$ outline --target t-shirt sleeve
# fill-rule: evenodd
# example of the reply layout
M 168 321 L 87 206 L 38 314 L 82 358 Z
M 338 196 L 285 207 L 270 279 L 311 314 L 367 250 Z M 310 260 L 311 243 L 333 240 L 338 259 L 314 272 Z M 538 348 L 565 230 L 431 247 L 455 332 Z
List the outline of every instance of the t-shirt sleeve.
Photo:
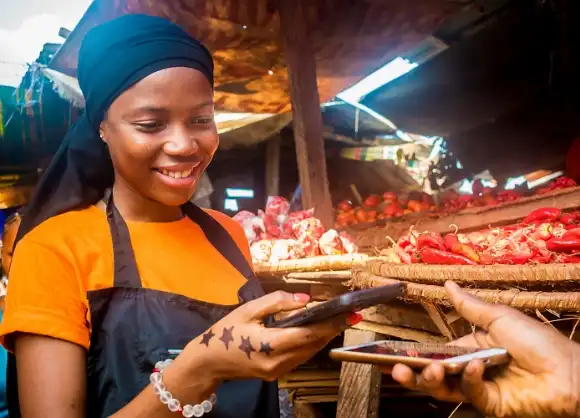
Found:
M 11 334 L 19 332 L 47 336 L 71 342 L 88 348 L 90 331 L 87 319 L 88 304 L 74 266 L 63 254 L 40 243 L 23 239 L 17 246 L 11 266 L 4 317 L 0 327 L 0 341 L 7 349 L 12 350 Z
M 237 223 L 234 219 L 218 211 L 212 210 L 207 210 L 208 214 L 209 214 L 221 224 L 228 232 L 232 237 L 242 252 L 249 263 L 253 268 L 249 244 L 247 238 L 243 229 L 241 225 Z

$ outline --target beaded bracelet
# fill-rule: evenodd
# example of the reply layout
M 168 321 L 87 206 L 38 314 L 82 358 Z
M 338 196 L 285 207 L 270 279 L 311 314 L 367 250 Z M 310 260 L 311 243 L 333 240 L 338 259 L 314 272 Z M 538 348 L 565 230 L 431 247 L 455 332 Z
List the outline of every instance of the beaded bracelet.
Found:
M 153 386 L 155 392 L 159 397 L 160 401 L 169 407 L 167 408 L 172 412 L 180 413 L 184 417 L 190 418 L 193 417 L 201 417 L 205 414 L 211 412 L 217 400 L 215 393 L 211 395 L 209 399 L 195 405 L 185 405 L 182 407 L 179 401 L 173 398 L 172 394 L 168 391 L 163 383 L 162 376 L 165 370 L 173 361 L 172 359 L 157 362 L 153 371 L 150 377 L 150 381 Z

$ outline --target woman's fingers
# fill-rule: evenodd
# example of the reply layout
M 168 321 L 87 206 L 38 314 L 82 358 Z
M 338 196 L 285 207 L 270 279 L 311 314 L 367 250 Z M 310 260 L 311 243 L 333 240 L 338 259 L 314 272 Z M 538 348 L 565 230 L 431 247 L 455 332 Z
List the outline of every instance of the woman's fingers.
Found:
M 310 301 L 310 295 L 298 293 L 294 294 L 281 291 L 277 291 L 266 295 L 260 298 L 251 301 L 238 308 L 237 312 L 243 315 L 245 319 L 249 321 L 256 320 L 261 320 L 270 315 L 274 315 L 282 312 L 296 310 L 304 307 Z
M 308 326 L 283 329 L 264 329 L 264 333 L 272 340 L 272 347 L 274 347 L 280 352 L 292 351 L 307 346 L 320 345 L 322 349 L 326 344 L 343 331 L 347 329 L 361 317 L 360 314 L 350 314 L 337 316 L 329 320 Z

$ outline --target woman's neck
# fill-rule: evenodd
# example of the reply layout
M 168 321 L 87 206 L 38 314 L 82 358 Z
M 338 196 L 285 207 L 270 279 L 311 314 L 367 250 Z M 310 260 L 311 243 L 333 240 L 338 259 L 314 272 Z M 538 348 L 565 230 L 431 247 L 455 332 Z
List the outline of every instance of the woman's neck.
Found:
M 113 197 L 115 205 L 123 218 L 129 221 L 152 222 L 171 222 L 183 218 L 183 214 L 179 206 L 168 206 L 142 196 L 131 188 L 123 184 L 119 184 L 119 182 L 115 182 L 113 189 Z

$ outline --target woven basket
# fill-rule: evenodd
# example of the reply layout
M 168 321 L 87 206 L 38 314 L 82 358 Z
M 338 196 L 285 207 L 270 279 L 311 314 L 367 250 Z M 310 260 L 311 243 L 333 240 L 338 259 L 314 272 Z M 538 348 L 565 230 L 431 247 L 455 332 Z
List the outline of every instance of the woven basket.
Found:
M 309 272 L 350 270 L 352 267 L 362 266 L 370 259 L 369 256 L 362 254 L 353 254 L 349 255 L 323 256 L 294 260 L 287 260 L 276 263 L 259 263 L 254 266 L 254 271 L 257 276 L 282 276 L 290 273 Z
M 410 265 L 390 263 L 380 259 L 372 259 L 365 264 L 364 270 L 374 275 L 386 278 L 400 279 L 405 281 L 429 284 L 442 284 L 449 279 L 462 284 L 485 285 L 520 285 L 524 287 L 537 285 L 548 286 L 554 286 L 580 289 L 580 264 L 547 264 L 515 266 L 509 265 L 477 266 L 458 266 L 415 264 Z
M 466 288 L 467 292 L 489 303 L 501 304 L 524 310 L 551 310 L 563 312 L 580 312 L 580 292 L 535 292 L 521 291 L 516 289 L 506 290 L 482 289 L 472 289 Z M 447 298 L 445 288 L 441 286 L 405 282 L 405 300 L 424 302 L 430 302 L 450 306 L 452 305 Z M 400 281 L 374 275 L 366 271 L 353 271 L 353 277 L 350 282 L 352 288 L 372 288 L 395 283 Z

